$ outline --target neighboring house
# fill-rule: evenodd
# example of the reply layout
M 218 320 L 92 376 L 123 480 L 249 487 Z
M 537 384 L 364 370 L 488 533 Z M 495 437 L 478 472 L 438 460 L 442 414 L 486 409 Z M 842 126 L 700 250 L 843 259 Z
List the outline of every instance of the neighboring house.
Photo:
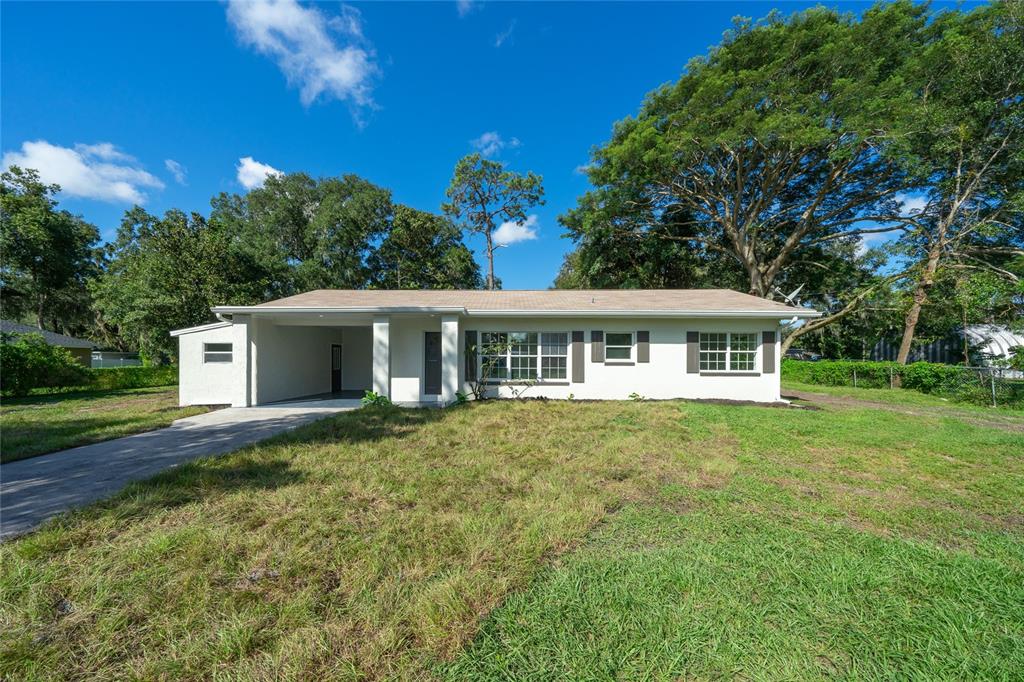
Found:
M 179 340 L 180 404 L 226 404 L 246 406 L 320 395 L 355 397 L 370 389 L 401 404 L 447 404 L 488 376 L 487 393 L 505 398 L 520 390 L 525 397 L 596 399 L 625 399 L 634 394 L 653 399 L 682 398 L 724 399 L 772 402 L 780 400 L 779 325 L 786 319 L 816 317 L 819 313 L 728 290 L 602 290 L 482 291 L 318 290 L 254 306 L 222 306 L 211 309 L 223 321 L 171 332 Z M 477 350 L 490 350 L 492 354 L 482 358 Z
M 964 364 L 965 339 L 971 366 L 995 366 L 1010 359 L 1014 347 L 1024 347 L 1024 333 L 1014 331 L 1005 326 L 988 324 L 967 326 L 966 331 L 958 330 L 950 337 L 940 339 L 912 348 L 909 357 L 909 362 L 922 361 L 950 364 Z M 898 352 L 898 342 L 882 339 L 871 349 L 870 360 L 895 360 Z
M 21 324 L 6 320 L 0 320 L 0 333 L 23 334 L 40 334 L 48 345 L 66 348 L 78 362 L 87 367 L 91 367 L 91 359 L 92 349 L 96 346 L 93 342 L 45 330 L 29 325 Z
M 94 368 L 108 368 L 138 366 L 142 366 L 142 361 L 139 352 L 101 351 L 93 351 L 91 358 L 91 366 Z

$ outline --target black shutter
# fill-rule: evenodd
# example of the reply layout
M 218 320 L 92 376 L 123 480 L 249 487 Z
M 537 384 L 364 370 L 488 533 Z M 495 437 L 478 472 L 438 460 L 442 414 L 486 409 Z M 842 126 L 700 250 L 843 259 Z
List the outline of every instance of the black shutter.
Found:
M 572 369 L 572 382 L 577 383 L 583 383 L 585 376 L 584 343 L 584 331 L 572 331 L 572 351 L 571 355 Z
M 476 359 L 477 331 L 465 331 L 464 350 L 465 376 L 465 382 L 474 382 L 477 378 L 477 364 Z
M 770 374 L 775 373 L 776 357 L 775 347 L 776 339 L 776 331 L 762 331 L 762 355 L 763 373 Z
M 650 363 L 649 347 L 650 335 L 649 331 L 636 331 L 637 347 L 637 363 Z
M 689 330 L 686 334 L 686 373 L 699 373 L 699 332 Z

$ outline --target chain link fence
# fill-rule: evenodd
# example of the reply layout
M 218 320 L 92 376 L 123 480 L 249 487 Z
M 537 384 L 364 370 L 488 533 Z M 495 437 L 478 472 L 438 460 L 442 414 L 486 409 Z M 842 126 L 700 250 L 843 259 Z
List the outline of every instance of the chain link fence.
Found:
M 1024 372 L 1007 368 L 962 366 L 920 362 L 904 366 L 890 362 L 828 361 L 814 362 L 786 360 L 783 368 L 784 376 L 805 383 L 863 388 L 895 389 L 900 388 L 910 389 L 956 401 L 999 407 L 1024 408 Z

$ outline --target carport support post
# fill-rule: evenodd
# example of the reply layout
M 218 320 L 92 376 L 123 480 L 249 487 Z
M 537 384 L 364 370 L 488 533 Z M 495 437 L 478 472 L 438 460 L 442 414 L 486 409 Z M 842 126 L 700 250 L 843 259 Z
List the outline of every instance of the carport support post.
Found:
M 372 351 L 373 357 L 372 366 L 373 370 L 372 381 L 373 391 L 381 396 L 390 397 L 390 360 L 389 347 L 390 335 L 389 330 L 390 316 L 374 316 L 373 321 L 373 344 Z
M 232 401 L 232 407 L 246 407 L 251 406 L 251 353 L 250 345 L 251 337 L 251 319 L 249 315 L 234 315 L 232 321 L 233 341 L 232 345 L 234 372 L 234 393 Z
M 458 387 L 459 365 L 459 350 L 458 346 L 459 328 L 459 317 L 454 315 L 442 315 L 441 320 L 441 333 L 442 401 L 446 406 L 454 401 Z

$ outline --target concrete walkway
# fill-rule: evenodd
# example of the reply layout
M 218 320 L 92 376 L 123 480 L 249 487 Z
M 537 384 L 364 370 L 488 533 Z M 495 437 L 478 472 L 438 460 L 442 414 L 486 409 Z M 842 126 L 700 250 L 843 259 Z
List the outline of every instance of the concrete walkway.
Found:
M 201 457 L 223 454 L 290 429 L 359 406 L 358 400 L 316 400 L 247 408 L 227 408 L 175 421 L 170 427 L 30 458 L 0 465 L 0 540 L 25 533 L 52 516 L 113 494 L 132 481 L 143 479 L 180 464 Z

